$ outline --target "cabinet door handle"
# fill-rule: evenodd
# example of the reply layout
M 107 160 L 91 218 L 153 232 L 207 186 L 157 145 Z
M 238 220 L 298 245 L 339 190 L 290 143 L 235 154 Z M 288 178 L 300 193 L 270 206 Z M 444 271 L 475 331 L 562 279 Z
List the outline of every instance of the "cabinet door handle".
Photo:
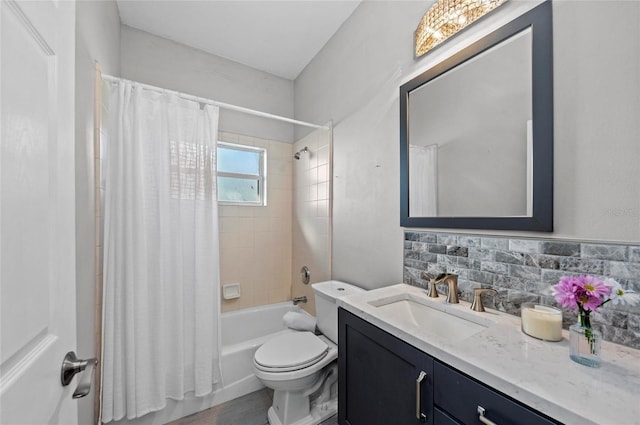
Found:
M 478 416 L 479 421 L 486 425 L 497 425 L 496 423 L 492 421 L 485 417 L 485 410 L 482 406 L 478 406 L 477 409 Z
M 421 410 L 421 384 L 423 380 L 427 377 L 427 372 L 421 371 L 416 381 L 416 419 L 422 422 L 426 422 L 426 416 Z

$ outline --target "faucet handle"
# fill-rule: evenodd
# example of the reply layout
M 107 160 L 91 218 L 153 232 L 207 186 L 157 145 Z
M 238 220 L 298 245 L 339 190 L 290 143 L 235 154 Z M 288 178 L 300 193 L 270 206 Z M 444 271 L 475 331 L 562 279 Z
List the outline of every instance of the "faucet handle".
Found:
M 438 298 L 439 296 L 436 286 L 436 279 L 434 278 L 430 278 L 429 282 L 429 286 L 427 292 L 427 296 L 433 298 Z
M 485 311 L 482 300 L 481 295 L 487 292 L 493 293 L 494 296 L 499 293 L 494 289 L 488 288 L 474 288 L 474 297 L 473 302 L 470 308 L 474 311 L 479 312 L 483 312 Z

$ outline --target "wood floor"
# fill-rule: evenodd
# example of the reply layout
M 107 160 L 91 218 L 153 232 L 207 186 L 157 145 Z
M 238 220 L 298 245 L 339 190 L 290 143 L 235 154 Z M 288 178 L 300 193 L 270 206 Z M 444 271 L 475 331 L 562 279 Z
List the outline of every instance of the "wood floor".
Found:
M 272 403 L 272 392 L 267 389 L 263 389 L 192 415 L 170 423 L 169 425 L 268 425 L 267 412 Z M 322 423 L 322 425 L 337 425 L 337 417 L 333 417 Z

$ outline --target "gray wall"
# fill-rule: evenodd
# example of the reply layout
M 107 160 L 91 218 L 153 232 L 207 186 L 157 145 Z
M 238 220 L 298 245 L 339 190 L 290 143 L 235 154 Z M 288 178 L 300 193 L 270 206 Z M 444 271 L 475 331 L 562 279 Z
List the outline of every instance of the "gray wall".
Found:
M 459 49 L 532 7 L 539 2 L 508 2 L 494 13 L 419 60 L 413 60 L 412 46 L 413 30 L 429 5 L 421 2 L 363 2 L 295 81 L 295 118 L 315 122 L 334 120 L 334 222 L 333 277 L 372 288 L 402 281 L 402 230 L 399 224 L 399 86 Z M 640 240 L 640 168 L 636 165 L 640 157 L 640 83 L 637 77 L 640 73 L 640 2 L 554 1 L 555 215 L 555 232 L 548 234 L 488 231 L 471 233 L 519 235 L 563 239 L 634 242 Z
M 99 63 L 105 73 L 120 75 L 120 19 L 115 1 L 93 1 L 80 1 L 76 3 L 76 85 L 75 89 L 76 117 L 76 276 L 77 354 L 82 358 L 95 357 L 94 346 L 95 342 L 94 323 L 95 287 L 96 266 L 94 261 L 96 242 L 95 234 L 94 179 L 94 92 L 95 62 Z M 78 423 L 89 424 L 93 422 L 93 406 L 95 391 L 95 386 L 89 396 L 78 400 Z
M 293 82 L 193 48 L 125 26 L 122 26 L 122 77 L 136 81 L 240 106 L 287 117 L 293 117 Z M 219 130 L 267 139 L 293 143 L 294 130 L 292 125 L 269 119 L 256 117 L 242 113 L 221 109 L 219 125 Z

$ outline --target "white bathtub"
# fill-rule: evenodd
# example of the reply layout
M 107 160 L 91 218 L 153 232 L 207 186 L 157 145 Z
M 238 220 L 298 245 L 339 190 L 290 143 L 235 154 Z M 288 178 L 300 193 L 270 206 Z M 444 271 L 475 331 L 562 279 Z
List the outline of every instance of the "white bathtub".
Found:
M 292 331 L 283 325 L 282 318 L 286 312 L 291 311 L 305 312 L 299 307 L 293 306 L 291 302 L 284 302 L 275 304 L 223 313 L 221 319 L 222 336 L 221 341 L 221 364 L 223 383 L 222 392 L 229 393 L 229 400 L 257 390 L 264 387 L 253 373 L 252 366 L 254 353 L 262 344 L 275 335 Z
M 165 408 L 160 411 L 150 413 L 140 418 L 129 420 L 125 419 L 109 424 L 118 425 L 157 425 L 164 424 L 220 404 L 260 389 L 264 387 L 260 381 L 254 376 L 252 367 L 254 353 L 264 342 L 275 335 L 293 331 L 284 327 L 282 318 L 287 311 L 305 312 L 301 308 L 294 306 L 290 301 L 275 304 L 229 312 L 221 314 L 221 363 L 223 386 L 208 396 L 197 398 L 189 394 L 182 400 L 168 400 Z

